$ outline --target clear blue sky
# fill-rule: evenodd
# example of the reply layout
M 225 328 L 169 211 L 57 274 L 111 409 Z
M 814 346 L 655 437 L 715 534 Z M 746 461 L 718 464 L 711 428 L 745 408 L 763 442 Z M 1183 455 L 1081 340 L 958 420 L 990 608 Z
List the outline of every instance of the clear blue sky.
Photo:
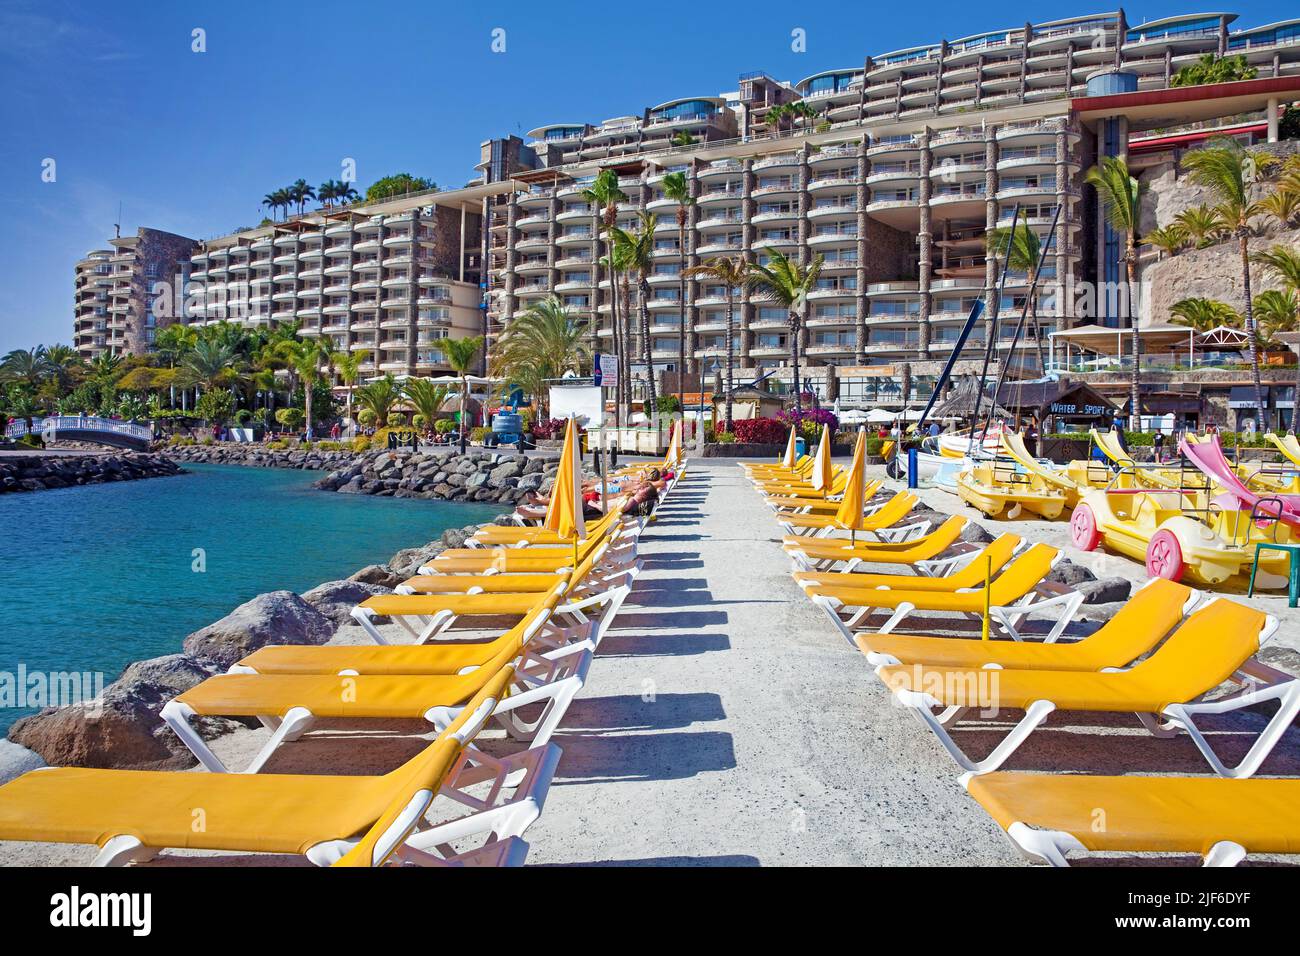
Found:
M 462 186 L 472 173 L 481 140 L 553 122 L 591 121 L 634 112 L 674 97 L 734 90 L 739 73 L 759 69 L 791 82 L 823 69 L 859 66 L 865 56 L 938 39 L 1109 9 L 1101 3 L 1046 1 L 1007 6 L 933 0 L 924 4 L 795 4 L 757 0 L 741 5 L 696 7 L 626 3 L 497 3 L 492 6 L 396 0 L 372 3 L 227 0 L 217 4 L 0 0 L 0 351 L 71 340 L 72 269 L 77 258 L 111 238 L 121 202 L 124 235 L 144 224 L 201 239 L 260 221 L 262 195 L 301 176 L 314 184 L 340 176 L 344 157 L 356 159 L 359 187 L 398 170 L 429 177 L 443 186 Z M 1261 0 L 1230 5 L 1248 27 L 1294 15 L 1294 3 Z M 1126 6 L 1130 22 L 1201 10 L 1193 0 Z M 206 29 L 207 53 L 191 52 L 191 30 Z M 807 52 L 791 52 L 791 31 L 806 30 Z M 506 53 L 491 52 L 492 32 L 506 30 Z M 56 160 L 56 182 L 41 182 L 44 159 Z

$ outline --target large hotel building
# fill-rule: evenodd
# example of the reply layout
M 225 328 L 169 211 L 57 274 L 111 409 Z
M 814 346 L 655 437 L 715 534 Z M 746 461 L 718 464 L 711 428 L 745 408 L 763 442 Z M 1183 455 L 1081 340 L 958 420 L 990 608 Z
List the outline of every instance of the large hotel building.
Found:
M 725 290 L 703 281 L 689 281 L 681 301 L 679 272 L 719 254 L 763 262 L 772 250 L 825 261 L 800 334 L 810 377 L 848 401 L 902 402 L 904 386 L 923 398 L 976 298 L 1005 315 L 1023 305 L 1030 284 L 1024 272 L 1010 272 L 997 302 L 995 262 L 985 256 L 986 233 L 1018 215 L 1047 245 L 1048 255 L 1034 304 L 1040 335 L 1078 323 L 1072 291 L 1078 283 L 1119 280 L 1119 246 L 1082 174 L 1103 155 L 1125 155 L 1136 170 L 1176 161 L 1178 151 L 1219 130 L 1251 142 L 1276 139 L 1280 110 L 1300 97 L 1300 19 L 1243 30 L 1229 13 L 1196 14 L 1134 25 L 1119 11 L 1006 29 L 869 56 L 860 65 L 819 72 L 790 84 L 759 73 L 742 75 L 734 91 L 676 99 L 602 122 L 556 122 L 483 143 L 475 183 L 464 189 L 318 212 L 198 245 L 177 270 L 203 296 L 182 321 L 300 322 L 305 333 L 332 336 L 337 347 L 371 349 L 375 372 L 421 373 L 442 368 L 433 342 L 448 335 L 497 334 L 529 303 L 554 294 L 578 313 L 595 318 L 603 342 L 611 337 L 609 280 L 596 284 L 593 212 L 580 196 L 600 170 L 613 169 L 628 200 L 619 206 L 620 226 L 636 228 L 640 211 L 658 215 L 649 302 L 655 370 L 677 370 L 679 328 L 686 325 L 689 373 L 711 368 L 725 348 Z M 789 346 L 786 313 L 742 292 L 738 297 L 734 346 L 743 368 L 782 379 Z M 1171 86 L 1173 75 L 1205 54 L 1243 55 L 1258 72 L 1254 80 L 1203 88 Z M 675 202 L 663 196 L 662 180 L 674 171 L 686 174 L 692 196 L 684 245 L 679 240 Z M 84 353 L 118 345 L 110 323 L 84 338 L 79 290 L 77 343 Z M 769 122 L 771 106 L 805 102 L 817 115 Z M 1128 321 L 1103 305 L 1086 321 L 1115 326 Z M 966 343 L 972 361 L 984 351 L 983 329 Z

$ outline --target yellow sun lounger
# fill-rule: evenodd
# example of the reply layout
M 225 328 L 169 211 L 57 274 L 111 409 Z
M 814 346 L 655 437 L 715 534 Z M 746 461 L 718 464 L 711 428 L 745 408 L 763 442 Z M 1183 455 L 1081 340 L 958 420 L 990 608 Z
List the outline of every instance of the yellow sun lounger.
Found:
M 572 546 L 571 541 L 559 537 L 556 533 L 541 527 L 502 526 L 489 524 L 482 527 L 466 541 L 472 547 L 545 545 L 552 546 Z M 587 526 L 587 535 L 601 535 L 608 529 L 611 523 L 622 518 L 621 508 L 615 507 L 606 515 Z
M 521 863 L 527 848 L 519 837 L 539 815 L 560 750 L 553 744 L 501 762 L 464 749 L 490 716 L 513 676 L 507 667 L 484 685 L 469 706 L 426 749 L 396 769 L 381 776 L 219 774 L 68 768 L 35 770 L 0 788 L 0 840 L 99 845 L 97 867 L 146 861 L 164 848 L 273 854 L 301 854 L 316 865 L 377 866 L 389 861 L 454 865 L 498 862 Z M 525 774 L 509 797 L 473 804 L 467 785 L 520 774 Z M 448 843 L 482 835 L 484 843 L 462 854 L 443 854 Z M 447 820 L 445 807 L 433 805 L 440 791 L 456 800 L 460 813 Z M 464 805 L 478 806 L 480 811 L 464 817 Z M 445 823 L 428 817 L 442 813 Z
M 1148 657 L 1127 670 L 1094 672 L 957 668 L 918 664 L 881 666 L 876 671 L 898 701 L 921 719 L 964 770 L 977 774 L 996 770 L 1045 719 L 1056 710 L 1090 712 L 1133 712 L 1153 736 L 1172 737 L 1185 731 L 1215 772 L 1224 777 L 1248 777 L 1256 771 L 1300 711 L 1300 681 L 1253 659 L 1260 647 L 1277 630 L 1277 619 L 1227 599 L 1218 599 L 1195 612 Z M 1237 766 L 1224 765 L 1194 721 L 1201 714 L 1220 715 L 1268 701 L 1278 701 L 1279 708 Z M 983 760 L 971 760 L 955 742 L 947 729 L 976 708 L 983 715 L 997 715 L 1004 709 L 1024 711 L 1024 716 Z M 1229 680 L 1242 688 L 1213 700 L 1207 698 Z
M 991 624 L 1017 640 L 1023 639 L 1018 627 L 1026 616 L 1046 610 L 1060 610 L 1060 616 L 1042 640 L 1049 643 L 1059 638 L 1082 602 L 1084 594 L 1060 585 L 1049 584 L 1043 580 L 1062 557 L 1058 549 L 1039 543 L 1031 546 L 992 580 L 987 598 Z M 978 618 L 982 617 L 987 600 L 982 587 L 954 593 L 933 592 L 915 589 L 876 589 L 821 584 L 808 586 L 805 590 L 816 604 L 823 609 L 849 643 L 854 644 L 854 631 L 876 608 L 893 609 L 893 613 L 879 629 L 879 633 L 888 633 L 915 610 L 959 613 Z M 859 608 L 846 622 L 839 613 L 842 608 Z
M 268 645 L 243 658 L 229 669 L 230 674 L 336 674 L 452 675 L 487 664 L 505 648 L 525 645 L 545 634 L 548 647 L 555 648 L 574 639 L 585 640 L 589 629 L 581 628 L 581 637 L 555 627 L 552 610 L 564 593 L 564 585 L 557 585 L 549 595 L 530 595 L 535 602 L 525 617 L 512 628 L 489 640 L 454 640 L 438 644 L 320 645 Z
M 777 497 L 764 500 L 774 511 L 801 514 L 826 514 L 836 512 L 840 506 L 840 501 L 830 501 L 819 498 L 795 498 Z M 866 504 L 863 512 L 868 514 L 882 506 L 882 502 L 871 501 L 880 491 L 884 483 L 882 479 L 873 479 L 865 482 L 863 499 Z M 895 496 L 891 494 L 888 500 Z
M 206 768 L 218 773 L 228 770 L 193 727 L 192 720 L 205 716 L 256 717 L 274 732 L 245 772 L 257 773 L 280 745 L 298 739 L 316 719 L 364 720 L 383 719 L 425 719 L 441 730 L 459 716 L 465 704 L 503 668 L 515 662 L 511 693 L 498 701 L 494 714 L 514 738 L 545 744 L 573 698 L 584 683 L 594 647 L 588 639 L 553 649 L 525 645 L 522 630 L 515 639 L 503 643 L 489 660 L 463 673 L 428 675 L 352 674 L 268 674 L 230 673 L 212 677 L 168 702 L 159 714 Z M 517 709 L 535 703 L 543 704 L 540 715 L 527 722 Z
M 590 536 L 576 545 L 576 564 L 573 546 L 541 546 L 517 548 L 509 547 L 448 549 L 440 553 L 427 565 L 421 568 L 421 573 L 452 574 L 515 573 L 553 573 L 576 568 L 606 537 L 610 537 L 610 550 L 606 553 L 607 558 L 629 559 L 635 556 L 635 545 L 641 529 L 613 525 L 605 535 Z
M 1206 866 L 1234 866 L 1250 854 L 1300 854 L 1300 779 L 1056 775 L 1000 772 L 962 778 L 967 790 L 1002 828 L 1019 851 L 1033 861 L 1068 867 L 1067 853 L 1110 852 L 1202 855 Z M 1104 809 L 1104 826 L 1099 826 L 1098 809 Z
M 856 543 L 840 538 L 809 538 L 790 535 L 783 540 L 783 550 L 790 556 L 798 575 L 817 567 L 829 567 L 839 563 L 845 566 L 835 574 L 848 574 L 860 563 L 901 564 L 915 566 L 920 573 L 941 573 L 953 564 L 959 563 L 965 547 L 951 557 L 938 557 L 956 544 L 969 520 L 960 516 L 950 516 L 936 529 L 927 534 L 905 542 L 876 542 Z
M 847 472 L 841 466 L 833 466 L 830 488 L 826 491 L 816 489 L 808 482 L 797 482 L 787 483 L 781 482 L 765 483 L 759 487 L 759 492 L 769 499 L 778 497 L 809 498 L 819 499 L 843 494 L 847 481 Z
M 522 616 L 534 609 L 546 596 L 533 591 L 514 593 L 422 594 L 396 594 L 375 596 L 354 608 L 350 615 L 377 644 L 391 644 L 376 625 L 375 618 L 393 617 L 419 645 L 438 638 L 458 619 L 465 616 Z M 591 566 L 589 557 L 568 580 L 553 586 L 565 600 L 552 610 L 552 626 L 556 626 L 555 618 L 561 618 L 574 627 L 587 626 L 590 615 L 600 614 L 593 641 L 598 644 L 629 594 L 640 565 L 609 575 L 590 576 Z
M 953 593 L 983 587 L 987 572 L 996 575 L 1009 562 L 1021 544 L 1021 539 L 1011 533 L 1000 536 L 983 549 L 978 559 L 965 564 L 961 569 L 945 576 L 931 576 L 872 573 L 830 574 L 794 574 L 794 578 L 807 593 L 832 595 L 847 603 L 857 597 L 873 598 L 879 589 Z M 858 596 L 858 591 L 869 592 Z
M 925 520 L 894 528 L 915 506 L 918 501 L 917 497 L 907 492 L 899 492 L 872 514 L 863 518 L 862 527 L 857 531 L 868 536 L 868 540 L 877 537 L 882 540 L 897 542 L 919 537 L 929 529 L 929 521 Z M 790 534 L 808 537 L 825 537 L 837 530 L 846 532 L 833 515 L 777 513 L 777 521 Z
M 1127 666 L 1159 644 L 1204 597 L 1198 592 L 1167 579 L 1152 578 L 1109 620 L 1093 634 L 1079 641 L 1049 643 L 977 640 L 923 635 L 902 635 L 859 632 L 854 641 L 873 666 L 916 663 L 965 668 L 993 666 L 1011 669 L 1096 671 Z

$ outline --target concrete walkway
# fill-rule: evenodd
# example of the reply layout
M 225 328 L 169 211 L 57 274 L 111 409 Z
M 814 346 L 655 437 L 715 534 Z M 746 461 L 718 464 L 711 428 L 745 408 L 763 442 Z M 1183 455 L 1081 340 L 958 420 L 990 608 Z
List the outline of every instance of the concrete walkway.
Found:
M 565 750 L 544 814 L 529 832 L 530 865 L 568 863 L 723 865 L 1000 864 L 1018 860 L 999 830 L 959 786 L 957 769 L 915 719 L 894 707 L 859 652 L 845 642 L 791 580 L 775 521 L 734 461 L 697 460 L 641 540 L 647 567 L 595 659 L 585 691 L 572 707 L 556 740 Z

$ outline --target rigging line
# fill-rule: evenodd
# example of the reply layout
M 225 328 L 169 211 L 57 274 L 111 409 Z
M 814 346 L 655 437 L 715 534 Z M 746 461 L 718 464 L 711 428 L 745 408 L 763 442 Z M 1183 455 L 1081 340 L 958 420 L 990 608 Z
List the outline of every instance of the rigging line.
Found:
M 974 447 L 975 435 L 992 350 L 995 348 L 998 336 L 998 317 L 1007 271 L 1004 264 L 998 282 L 997 292 L 990 309 L 990 329 L 986 336 L 985 353 L 971 418 L 970 433 L 968 439 L 967 456 L 971 455 Z M 1008 259 L 1020 213 L 1020 204 L 1018 201 L 1013 208 L 1013 216 L 1007 239 L 1007 248 L 1004 254 Z M 999 263 L 995 252 L 994 261 L 996 267 Z
M 1030 305 L 1034 298 L 1048 250 L 1048 244 L 1043 244 L 1040 249 L 1039 258 L 1028 290 L 1008 353 L 1008 358 L 1013 353 L 1025 325 Z M 993 409 L 996 408 L 998 395 L 1004 382 L 1010 363 L 1004 362 L 993 392 L 989 414 L 985 421 L 984 431 L 987 432 Z M 1059 203 L 1057 209 L 1059 215 Z

